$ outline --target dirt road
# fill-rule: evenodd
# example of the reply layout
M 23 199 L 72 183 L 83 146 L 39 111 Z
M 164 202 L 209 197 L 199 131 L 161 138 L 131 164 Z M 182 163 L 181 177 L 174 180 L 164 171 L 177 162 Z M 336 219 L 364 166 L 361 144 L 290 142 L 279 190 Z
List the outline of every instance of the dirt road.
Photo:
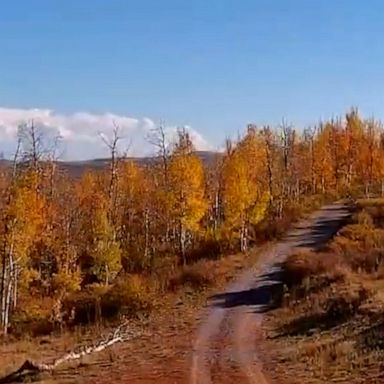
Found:
M 271 308 L 273 293 L 280 286 L 280 265 L 292 248 L 296 247 L 317 248 L 322 246 L 338 229 L 350 214 L 346 204 L 338 203 L 324 207 L 306 220 L 301 222 L 280 242 L 261 254 L 258 264 L 252 269 L 247 271 L 224 292 L 213 297 L 197 333 L 193 349 L 190 377 L 190 384 L 238 383 L 261 384 L 270 383 L 262 369 L 262 365 L 257 354 L 257 340 L 261 335 L 261 325 L 263 313 Z

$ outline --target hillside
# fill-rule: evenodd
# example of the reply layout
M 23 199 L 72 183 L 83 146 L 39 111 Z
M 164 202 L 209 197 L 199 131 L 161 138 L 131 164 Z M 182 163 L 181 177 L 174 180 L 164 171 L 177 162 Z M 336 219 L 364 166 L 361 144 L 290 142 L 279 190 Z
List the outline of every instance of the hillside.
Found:
M 383 215 L 384 199 L 367 199 L 357 201 L 354 214 L 346 224 L 329 243 L 314 252 L 306 246 L 302 246 L 293 251 L 283 266 L 283 279 L 287 289 L 276 309 L 268 313 L 264 326 L 267 337 L 266 355 L 267 365 L 273 379 L 280 384 L 313 384 L 334 382 L 351 384 L 364 383 L 382 383 L 384 378 L 383 371 L 383 361 L 384 351 L 382 339 L 384 330 L 383 325 L 384 295 L 383 252 L 384 226 Z
M 97 158 L 99 159 L 94 159 L 78 161 L 58 161 L 57 163 L 59 167 L 67 172 L 74 177 L 78 177 L 82 174 L 87 170 L 101 170 L 106 168 L 109 164 L 110 159 L 106 158 Z M 209 164 L 214 160 L 216 156 L 220 156 L 221 154 L 217 152 L 209 151 L 196 151 L 197 156 L 202 160 L 204 164 Z M 147 165 L 151 163 L 156 157 L 128 157 L 127 160 L 136 162 L 142 165 Z M 13 163 L 9 160 L 5 159 L 0 159 L 0 166 L 9 166 Z

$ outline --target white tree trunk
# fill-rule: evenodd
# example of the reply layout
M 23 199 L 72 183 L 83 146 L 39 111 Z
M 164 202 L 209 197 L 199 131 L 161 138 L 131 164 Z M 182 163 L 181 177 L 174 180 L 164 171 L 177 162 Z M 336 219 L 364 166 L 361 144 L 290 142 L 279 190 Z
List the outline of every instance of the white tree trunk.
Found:
M 145 211 L 144 223 L 145 237 L 144 256 L 145 260 L 147 260 L 149 253 L 149 216 L 147 208 Z
M 246 223 L 243 223 L 240 230 L 240 248 L 241 252 L 246 252 L 248 249 L 248 229 Z
M 187 260 L 186 259 L 186 249 L 185 245 L 186 239 L 186 232 L 184 226 L 180 222 L 179 244 L 180 254 L 182 258 L 183 261 L 183 265 L 186 265 Z
M 3 258 L 2 275 L 1 288 L 1 327 L 3 332 L 6 333 L 7 327 L 5 320 L 6 318 L 6 297 L 8 282 L 8 273 L 7 260 L 5 256 Z

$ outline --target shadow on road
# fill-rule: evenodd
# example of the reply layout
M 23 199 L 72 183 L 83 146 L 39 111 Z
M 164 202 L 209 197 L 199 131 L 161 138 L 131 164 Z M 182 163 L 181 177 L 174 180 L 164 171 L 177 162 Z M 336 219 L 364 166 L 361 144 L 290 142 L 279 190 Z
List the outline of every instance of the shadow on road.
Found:
M 326 245 L 327 241 L 331 238 L 337 233 L 339 229 L 345 225 L 348 219 L 348 217 L 343 218 L 343 219 L 335 221 L 335 219 L 323 219 L 318 221 L 310 227 L 305 229 L 304 233 L 293 233 L 287 236 L 287 240 L 294 243 L 296 247 L 300 247 L 311 248 L 318 251 L 322 250 Z
M 347 223 L 351 215 L 351 207 L 335 205 L 323 209 L 321 215 L 310 224 L 306 223 L 296 227 L 291 233 L 287 235 L 286 240 L 297 247 L 302 247 L 311 248 L 316 251 L 319 251 L 326 246 L 326 244 L 338 231 L 342 227 Z
M 257 286 L 253 288 L 246 290 L 234 292 L 229 292 L 215 295 L 210 298 L 212 306 L 223 308 L 232 308 L 242 306 L 248 306 L 253 307 L 252 310 L 257 313 L 264 313 L 279 306 L 282 295 L 281 272 L 276 270 L 268 274 L 264 274 L 257 279 Z

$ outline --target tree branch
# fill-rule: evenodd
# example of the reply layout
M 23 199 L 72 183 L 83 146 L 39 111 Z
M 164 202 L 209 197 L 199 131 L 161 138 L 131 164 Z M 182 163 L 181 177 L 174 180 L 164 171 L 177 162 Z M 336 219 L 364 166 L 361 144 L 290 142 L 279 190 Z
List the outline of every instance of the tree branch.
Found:
M 139 336 L 139 334 L 127 329 L 127 324 L 123 323 L 110 334 L 106 339 L 102 340 L 91 346 L 84 346 L 77 350 L 72 351 L 56 359 L 51 363 L 41 363 L 27 360 L 15 371 L 0 379 L 0 384 L 9 384 L 22 379 L 33 376 L 43 372 L 51 372 L 63 364 L 70 361 L 77 360 L 87 355 L 100 352 L 117 343 L 127 341 Z

